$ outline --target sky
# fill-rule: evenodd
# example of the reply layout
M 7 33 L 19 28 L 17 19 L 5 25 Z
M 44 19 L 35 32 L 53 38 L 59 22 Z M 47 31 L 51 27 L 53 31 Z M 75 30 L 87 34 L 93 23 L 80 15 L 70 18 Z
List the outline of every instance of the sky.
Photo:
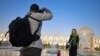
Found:
M 66 35 L 70 35 L 71 31 L 73 28 L 80 29 L 85 26 L 86 26 L 93 30 L 93 31 L 96 36 L 100 36 L 100 0 L 0 0 L 0 32 L 6 32 L 8 30 L 8 26 L 10 22 L 18 16 L 24 17 L 27 13 L 28 12 L 29 12 L 30 5 L 33 4 L 38 4 L 40 7 L 41 8 L 45 7 L 52 11 L 53 15 L 53 16 L 52 20 L 48 21 L 44 21 L 43 24 L 42 30 L 42 34 L 57 34 Z

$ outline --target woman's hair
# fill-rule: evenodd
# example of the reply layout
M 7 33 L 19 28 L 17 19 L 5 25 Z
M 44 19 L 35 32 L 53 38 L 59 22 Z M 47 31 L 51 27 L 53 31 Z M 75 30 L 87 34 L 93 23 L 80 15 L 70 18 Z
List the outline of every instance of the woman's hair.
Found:
M 74 30 L 76 35 L 77 33 L 77 31 L 74 27 L 72 30 L 71 36 L 73 33 Z

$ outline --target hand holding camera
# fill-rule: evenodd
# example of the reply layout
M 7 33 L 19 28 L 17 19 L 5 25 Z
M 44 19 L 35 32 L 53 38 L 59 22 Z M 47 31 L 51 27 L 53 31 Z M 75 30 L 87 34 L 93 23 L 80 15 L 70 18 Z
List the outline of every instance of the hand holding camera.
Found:
M 38 11 L 41 13 L 45 13 L 43 12 L 47 13 L 51 13 L 50 10 L 44 7 L 45 8 L 42 8 Z

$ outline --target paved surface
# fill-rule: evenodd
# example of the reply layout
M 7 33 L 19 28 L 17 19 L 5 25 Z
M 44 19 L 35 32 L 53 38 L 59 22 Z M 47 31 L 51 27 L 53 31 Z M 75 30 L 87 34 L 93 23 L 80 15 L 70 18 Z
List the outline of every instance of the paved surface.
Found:
M 1 47 L 0 45 L 0 56 L 19 56 L 20 52 L 19 54 L 19 49 L 21 48 L 17 48 L 13 47 L 14 48 L 10 47 Z M 57 56 L 56 53 L 57 49 L 53 49 L 49 48 L 48 50 L 47 48 L 42 51 L 42 55 L 40 56 Z M 100 52 L 86 52 L 80 49 L 79 51 L 78 49 L 78 56 L 100 56 Z M 70 56 L 68 54 L 68 50 L 60 50 L 61 52 L 61 56 Z

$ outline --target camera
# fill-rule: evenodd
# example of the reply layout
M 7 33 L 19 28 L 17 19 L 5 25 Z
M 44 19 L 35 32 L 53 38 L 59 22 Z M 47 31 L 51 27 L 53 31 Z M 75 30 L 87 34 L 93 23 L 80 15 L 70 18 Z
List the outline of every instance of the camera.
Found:
M 39 13 L 43 13 L 45 11 L 40 9 L 39 12 Z

